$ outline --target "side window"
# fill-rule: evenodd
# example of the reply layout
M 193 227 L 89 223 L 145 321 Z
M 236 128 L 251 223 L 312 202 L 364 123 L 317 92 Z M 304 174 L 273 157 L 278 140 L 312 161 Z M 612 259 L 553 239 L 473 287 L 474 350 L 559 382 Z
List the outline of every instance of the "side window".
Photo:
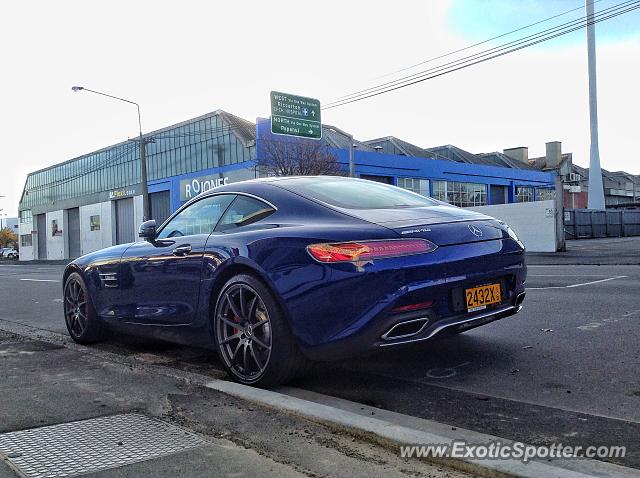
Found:
M 192 204 L 177 215 L 160 231 L 157 238 L 161 239 L 200 234 L 210 234 L 229 205 L 236 196 L 230 194 L 228 195 L 218 195 L 204 198 Z
M 227 210 L 216 228 L 216 231 L 231 231 L 239 227 L 251 224 L 265 218 L 274 212 L 273 208 L 262 201 L 248 197 L 239 195 Z

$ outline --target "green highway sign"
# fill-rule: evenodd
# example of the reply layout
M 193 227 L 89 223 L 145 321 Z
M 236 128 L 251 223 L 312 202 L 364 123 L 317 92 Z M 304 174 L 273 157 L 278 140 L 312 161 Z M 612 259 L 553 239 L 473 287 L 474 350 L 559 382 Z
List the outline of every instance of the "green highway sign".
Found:
M 321 139 L 322 133 L 320 101 L 315 99 L 271 91 L 271 129 L 272 133 L 277 134 L 303 137 L 313 139 Z

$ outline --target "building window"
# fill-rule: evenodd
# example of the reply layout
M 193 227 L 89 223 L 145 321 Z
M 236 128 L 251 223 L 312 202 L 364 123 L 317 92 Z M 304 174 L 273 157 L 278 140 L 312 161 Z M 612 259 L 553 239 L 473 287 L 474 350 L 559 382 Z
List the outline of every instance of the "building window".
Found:
M 529 202 L 533 202 L 533 187 L 520 186 L 516 186 L 516 203 Z
M 433 186 L 433 197 L 459 207 L 466 207 L 487 205 L 487 188 L 486 184 L 448 181 L 434 181 Z
M 90 230 L 93 231 L 99 231 L 100 229 L 100 215 L 93 215 L 91 216 L 90 217 Z
M 547 188 L 538 188 L 536 192 L 536 201 L 552 200 L 555 199 L 555 189 Z
M 31 247 L 32 245 L 32 235 L 30 234 L 26 234 L 24 235 L 20 235 L 20 241 L 21 247 Z
M 402 188 L 425 196 L 429 196 L 429 180 L 417 178 L 397 178 L 397 186 Z
M 20 213 L 20 223 L 31 223 L 32 221 L 32 214 L 31 210 L 21 210 Z
M 433 196 L 434 198 L 442 201 L 446 201 L 447 200 L 446 193 L 446 181 L 434 181 L 433 184 Z

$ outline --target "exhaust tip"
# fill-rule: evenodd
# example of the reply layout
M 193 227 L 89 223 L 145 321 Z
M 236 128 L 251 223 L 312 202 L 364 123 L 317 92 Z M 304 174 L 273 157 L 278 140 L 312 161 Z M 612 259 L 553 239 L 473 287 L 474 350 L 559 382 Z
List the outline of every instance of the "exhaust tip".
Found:
M 381 336 L 382 339 L 388 341 L 415 336 L 421 333 L 425 328 L 429 322 L 429 318 L 422 318 L 414 319 L 397 323 Z
M 526 292 L 522 292 L 516 296 L 515 305 L 517 307 L 521 305 L 524 301 L 526 294 Z

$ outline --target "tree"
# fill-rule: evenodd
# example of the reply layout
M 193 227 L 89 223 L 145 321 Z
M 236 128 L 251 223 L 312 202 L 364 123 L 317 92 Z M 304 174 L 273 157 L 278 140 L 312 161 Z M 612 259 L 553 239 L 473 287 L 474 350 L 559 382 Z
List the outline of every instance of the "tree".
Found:
M 3 248 L 13 246 L 13 247 L 17 246 L 18 237 L 11 229 L 7 228 L 3 228 L 0 232 L 0 247 Z
M 257 161 L 257 166 L 261 173 L 268 175 L 279 176 L 334 175 L 343 175 L 337 156 L 323 141 L 305 140 L 286 140 L 270 139 L 262 141 L 261 157 Z

